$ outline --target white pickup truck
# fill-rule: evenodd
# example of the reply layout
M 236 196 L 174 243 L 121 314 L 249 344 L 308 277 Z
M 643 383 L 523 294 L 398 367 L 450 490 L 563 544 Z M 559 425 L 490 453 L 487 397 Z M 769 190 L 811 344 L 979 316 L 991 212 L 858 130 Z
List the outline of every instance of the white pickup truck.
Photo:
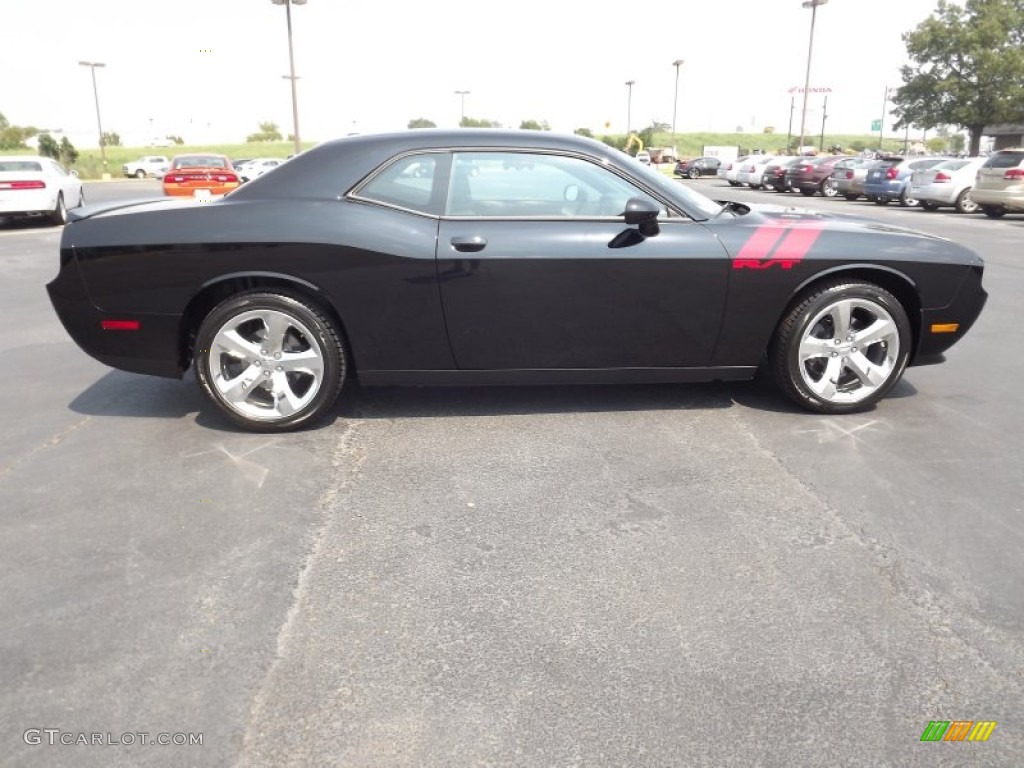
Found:
M 122 165 L 122 172 L 125 177 L 145 178 L 149 176 L 162 179 L 169 168 L 170 162 L 168 158 L 164 156 L 144 156 L 138 160 L 126 163 Z

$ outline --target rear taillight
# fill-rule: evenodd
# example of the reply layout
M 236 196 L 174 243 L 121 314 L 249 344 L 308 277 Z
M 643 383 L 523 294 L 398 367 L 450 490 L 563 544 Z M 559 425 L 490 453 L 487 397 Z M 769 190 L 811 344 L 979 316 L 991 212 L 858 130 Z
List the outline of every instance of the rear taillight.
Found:
M 0 181 L 0 189 L 7 190 L 20 190 L 43 189 L 46 187 L 45 182 L 40 180 L 16 180 L 14 181 Z
M 794 170 L 798 173 L 808 173 L 812 171 L 812 167 L 808 165 L 800 165 Z
M 897 168 L 894 166 L 886 169 L 886 178 L 891 180 L 897 178 L 899 173 Z
M 731 164 L 730 162 L 727 166 L 726 170 L 732 170 L 733 166 L 732 162 Z
M 848 179 L 853 179 L 855 174 L 853 170 L 846 170 L 845 173 L 844 178 L 850 180 Z
M 1003 177 L 1004 180 L 1024 180 L 1024 169 L 1020 168 L 1010 169 L 1011 170 L 1006 171 Z
M 165 182 L 176 183 L 180 183 L 184 182 L 186 177 L 182 175 L 171 175 L 169 174 L 165 176 Z
M 231 173 L 226 174 L 220 174 L 213 176 L 213 179 L 219 182 L 226 183 L 238 183 L 238 178 L 235 174 Z
M 934 182 L 940 183 L 945 182 L 951 182 L 951 177 L 942 172 L 938 172 L 934 178 Z

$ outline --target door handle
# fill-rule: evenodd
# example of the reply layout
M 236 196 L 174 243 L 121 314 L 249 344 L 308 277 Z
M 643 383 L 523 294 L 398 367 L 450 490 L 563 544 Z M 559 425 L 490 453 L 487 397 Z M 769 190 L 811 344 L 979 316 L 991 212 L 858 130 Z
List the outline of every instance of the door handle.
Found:
M 455 237 L 451 238 L 451 244 L 456 251 L 463 252 L 478 252 L 484 249 L 487 244 L 487 240 L 479 236 L 463 236 L 461 237 Z

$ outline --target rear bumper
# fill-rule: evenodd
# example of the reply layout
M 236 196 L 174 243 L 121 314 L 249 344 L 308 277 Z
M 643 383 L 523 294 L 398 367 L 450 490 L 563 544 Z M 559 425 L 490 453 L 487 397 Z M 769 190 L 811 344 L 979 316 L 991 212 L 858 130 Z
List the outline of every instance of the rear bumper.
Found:
M 896 199 L 900 197 L 903 191 L 904 186 L 903 182 L 894 180 L 881 183 L 876 182 L 864 184 L 864 194 L 870 196 L 892 199 Z
M 56 206 L 57 194 L 47 189 L 40 190 L 25 190 L 5 191 L 0 198 L 0 216 L 15 215 L 24 215 L 36 213 L 45 213 L 53 211 Z
M 980 205 L 993 206 L 998 206 L 1017 211 L 1024 211 L 1024 192 L 1017 190 L 1003 190 L 985 189 L 976 187 L 971 194 L 972 199 Z
M 951 303 L 942 308 L 922 310 L 921 315 L 920 336 L 916 351 L 909 365 L 924 365 L 950 348 L 968 332 L 979 316 L 989 296 L 982 286 L 983 266 L 972 266 L 967 268 L 965 276 Z M 937 333 L 932 331 L 932 325 L 937 324 L 945 324 L 958 323 L 958 329 L 951 333 Z
M 953 205 L 958 197 L 960 190 L 950 184 L 929 184 L 919 187 L 911 187 L 911 196 L 915 197 L 920 200 L 947 205 Z
M 65 260 L 56 278 L 46 286 L 52 304 L 64 328 L 79 347 L 92 357 L 108 366 L 130 372 L 180 379 L 185 369 L 179 338 L 182 317 L 170 315 L 107 313 L 100 310 L 90 300 L 80 275 L 75 258 Z M 104 330 L 102 320 L 138 320 L 138 330 Z

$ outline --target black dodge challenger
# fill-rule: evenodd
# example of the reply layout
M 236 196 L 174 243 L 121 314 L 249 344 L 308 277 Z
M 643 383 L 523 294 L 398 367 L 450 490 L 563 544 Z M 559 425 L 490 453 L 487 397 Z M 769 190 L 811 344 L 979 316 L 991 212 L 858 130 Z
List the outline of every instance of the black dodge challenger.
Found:
M 787 396 L 814 412 L 841 413 L 865 410 L 889 392 L 908 365 L 934 362 L 972 326 L 986 301 L 980 256 L 949 240 L 853 217 L 712 201 L 610 147 L 581 137 L 529 131 L 419 130 L 396 134 L 349 137 L 322 144 L 218 200 L 165 200 L 96 205 L 73 212 L 61 240 L 59 273 L 47 289 L 68 334 L 90 355 L 116 369 L 178 378 L 193 364 L 202 390 L 223 413 L 245 428 L 275 432 L 310 424 L 328 412 L 349 376 L 365 385 L 662 382 L 749 379 L 763 363 Z

